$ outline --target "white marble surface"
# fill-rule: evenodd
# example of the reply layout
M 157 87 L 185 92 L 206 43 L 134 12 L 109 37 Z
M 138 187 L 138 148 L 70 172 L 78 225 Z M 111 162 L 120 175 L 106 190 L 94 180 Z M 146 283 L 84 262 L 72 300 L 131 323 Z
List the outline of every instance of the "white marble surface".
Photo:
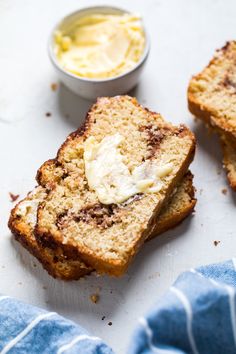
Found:
M 37 169 L 43 161 L 54 156 L 59 145 L 69 133 L 79 126 L 90 103 L 80 99 L 62 87 L 53 93 L 49 85 L 57 80 L 47 56 L 46 46 L 49 32 L 59 18 L 79 7 L 95 4 L 103 4 L 105 1 L 73 0 L 29 1 L 0 0 L 0 160 L 1 164 L 0 185 L 0 292 L 4 293 L 60 313 L 84 326 L 93 333 L 103 338 L 120 354 L 124 353 L 137 318 L 147 310 L 167 289 L 179 273 L 190 267 L 231 258 L 235 253 L 236 243 L 235 236 L 235 216 L 236 198 L 227 185 L 224 172 L 221 167 L 221 154 L 215 137 L 209 136 L 202 126 L 195 123 L 187 109 L 186 100 L 186 89 L 189 78 L 207 63 L 215 48 L 222 46 L 226 40 L 235 38 L 236 0 L 146 0 L 130 1 L 120 0 L 119 5 L 142 14 L 150 34 L 152 46 L 149 60 L 140 84 L 134 93 L 140 101 L 152 109 L 160 112 L 169 120 L 175 123 L 185 122 L 196 133 L 198 144 L 196 157 L 192 167 L 195 177 L 198 201 L 195 216 L 185 221 L 182 225 L 150 243 L 145 245 L 126 275 L 120 279 L 92 276 L 79 282 L 67 283 L 50 278 L 37 262 L 12 240 L 7 224 L 10 209 L 13 205 L 9 199 L 9 191 L 22 196 L 35 185 L 34 177 Z M 100 302 L 93 305 L 89 297 L 100 286 Z M 216 248 L 213 243 L 214 239 L 222 241 Z M 222 195 L 221 188 L 227 188 L 227 195 Z M 45 112 L 51 112 L 53 116 L 46 118 Z M 113 325 L 108 327 L 108 321 L 112 321 Z M 102 316 L 106 316 L 105 321 L 101 320 Z M 111 5 L 117 1 L 109 1 Z

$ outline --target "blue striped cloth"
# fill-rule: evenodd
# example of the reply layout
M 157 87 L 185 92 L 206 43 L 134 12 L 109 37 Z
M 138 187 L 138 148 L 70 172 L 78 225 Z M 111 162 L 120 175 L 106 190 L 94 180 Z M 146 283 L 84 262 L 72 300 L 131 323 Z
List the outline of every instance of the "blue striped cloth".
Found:
M 53 312 L 48 312 L 43 310 L 26 304 L 6 296 L 0 296 L 0 353 L 3 354 L 38 354 L 42 353 L 53 354 L 55 353 L 60 354 L 64 353 L 81 354 L 112 354 L 113 352 L 100 338 L 89 335 L 88 332 L 78 325 L 64 318 Z
M 223 263 L 206 266 L 183 273 L 165 295 L 149 312 L 145 317 L 140 318 L 138 326 L 133 335 L 127 354 L 231 354 L 236 353 L 236 299 L 235 295 L 236 281 L 236 261 L 232 260 Z M 80 326 L 52 312 L 48 312 L 5 296 L 0 296 L 0 354 L 41 353 L 59 354 L 63 353 L 90 354 L 115 354 L 100 338 L 92 336 Z
M 133 336 L 128 354 L 193 354 L 236 354 L 236 299 L 235 295 L 236 285 L 236 260 L 234 259 L 223 263 L 204 266 L 197 269 L 193 269 L 180 275 L 176 281 L 166 294 L 151 310 L 145 317 L 139 319 L 139 324 Z

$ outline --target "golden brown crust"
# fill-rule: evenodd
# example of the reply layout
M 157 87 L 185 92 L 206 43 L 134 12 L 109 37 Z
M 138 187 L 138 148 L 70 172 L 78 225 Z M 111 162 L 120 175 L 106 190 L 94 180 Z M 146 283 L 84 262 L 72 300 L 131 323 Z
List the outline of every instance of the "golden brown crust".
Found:
M 55 249 L 58 247 L 62 247 L 64 252 L 68 257 L 73 258 L 79 257 L 84 262 L 94 268 L 100 273 L 106 273 L 112 275 L 118 276 L 122 274 L 126 271 L 127 267 L 150 232 L 154 228 L 157 218 L 162 206 L 162 202 L 160 202 L 156 208 L 153 215 L 147 227 L 140 228 L 140 236 L 131 250 L 128 258 L 124 259 L 103 259 L 92 250 L 85 245 L 78 245 L 71 242 L 66 244 L 63 241 L 63 236 L 58 230 L 54 232 L 48 230 L 37 222 L 35 229 L 35 235 L 38 241 L 42 246 L 46 246 Z M 180 131 L 178 133 L 181 138 L 188 137 L 188 141 L 191 142 L 191 146 L 181 167 L 166 190 L 165 195 L 165 200 L 169 197 L 175 187 L 181 180 L 193 158 L 195 149 L 195 139 L 193 135 L 186 127 L 182 126 Z M 64 150 L 71 141 L 75 140 L 77 144 L 85 139 L 88 129 L 94 122 L 94 117 L 91 110 L 87 115 L 86 121 L 84 127 L 71 134 L 62 145 L 58 152 L 56 160 L 58 164 L 62 163 L 61 157 Z M 163 121 L 160 116 L 146 109 L 146 112 L 150 115 L 155 115 L 159 117 L 159 125 L 164 127 L 171 127 L 168 129 L 173 129 L 175 135 L 177 134 L 175 128 Z M 38 206 L 38 221 L 42 219 L 42 212 L 45 207 L 45 201 Z M 93 108 L 93 111 L 100 103 L 104 104 L 111 99 L 105 98 L 100 98 Z M 135 106 L 140 107 L 136 99 L 125 96 L 128 100 L 132 101 Z M 124 97 L 117 97 L 116 99 L 124 99 Z M 49 196 L 50 198 L 51 193 L 50 191 Z

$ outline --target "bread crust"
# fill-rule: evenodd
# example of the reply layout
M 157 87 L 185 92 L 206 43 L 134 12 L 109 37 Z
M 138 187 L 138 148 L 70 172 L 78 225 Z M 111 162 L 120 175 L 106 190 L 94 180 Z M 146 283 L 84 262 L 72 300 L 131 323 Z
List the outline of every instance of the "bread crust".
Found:
M 129 256 L 125 259 L 105 259 L 98 256 L 95 252 L 84 245 L 76 245 L 70 241 L 66 245 L 63 241 L 63 236 L 58 232 L 49 231 L 40 225 L 39 221 L 42 217 L 42 212 L 47 201 L 41 203 L 38 208 L 38 212 L 37 223 L 35 229 L 35 236 L 39 244 L 43 247 L 48 247 L 52 249 L 62 248 L 65 255 L 72 259 L 78 259 L 78 257 L 86 264 L 90 266 L 100 273 L 105 273 L 116 276 L 122 275 L 125 271 L 140 247 L 148 236 L 149 232 L 153 230 L 164 201 L 168 199 L 176 185 L 180 182 L 187 170 L 193 158 L 195 150 L 195 139 L 193 135 L 186 127 L 182 126 L 180 131 L 177 133 L 181 134 L 181 138 L 187 138 L 190 145 L 187 151 L 186 156 L 179 170 L 166 190 L 164 199 L 157 206 L 153 214 L 153 216 L 149 221 L 148 226 L 140 229 L 139 237 L 137 241 L 130 251 Z M 58 152 L 56 160 L 56 164 L 62 164 L 63 162 L 61 158 L 63 152 L 67 147 L 70 142 L 77 138 L 77 142 L 85 140 L 89 133 L 89 128 L 94 122 L 94 118 L 92 114 L 98 105 L 106 104 L 112 98 L 100 98 L 92 109 L 88 112 L 84 126 L 70 135 L 62 145 Z M 139 108 L 144 109 L 138 103 L 136 99 L 125 96 L 119 96 L 112 99 L 120 100 L 125 99 L 130 101 Z M 174 130 L 175 128 L 165 123 L 160 116 L 156 114 L 158 116 L 160 123 L 164 126 Z M 42 182 L 42 168 L 41 171 L 41 175 L 38 173 L 38 179 L 41 184 Z M 153 115 L 154 113 L 145 108 L 146 112 L 150 115 Z M 50 196 L 51 192 L 49 192 L 49 198 Z

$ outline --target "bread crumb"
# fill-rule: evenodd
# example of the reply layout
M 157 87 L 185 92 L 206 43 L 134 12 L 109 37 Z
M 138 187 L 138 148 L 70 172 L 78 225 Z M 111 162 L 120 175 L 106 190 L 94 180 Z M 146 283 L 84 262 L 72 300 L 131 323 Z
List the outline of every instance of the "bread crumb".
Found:
M 57 90 L 58 86 L 58 84 L 56 83 L 52 83 L 51 86 L 51 90 L 55 92 Z
M 46 117 L 50 117 L 52 115 L 51 112 L 46 112 L 45 116 L 46 114 Z
M 37 266 L 34 262 L 33 267 L 37 267 Z
M 104 316 L 103 316 L 102 319 L 103 322 L 106 317 Z
M 112 326 L 112 322 L 111 321 L 107 323 L 109 324 L 107 325 Z
M 99 300 L 99 295 L 97 294 L 92 294 L 90 297 L 91 301 L 96 304 Z
M 227 194 L 227 190 L 228 189 L 224 188 L 221 190 L 222 194 L 226 195 Z
M 45 286 L 41 287 L 46 290 L 48 288 Z
M 160 277 L 160 273 L 158 272 L 156 272 L 148 276 L 148 279 L 155 279 L 156 277 Z
M 10 195 L 11 202 L 15 202 L 19 197 L 19 194 L 16 195 L 10 192 L 9 193 L 9 197 Z
M 221 241 L 214 240 L 216 241 L 213 242 L 216 247 Z

